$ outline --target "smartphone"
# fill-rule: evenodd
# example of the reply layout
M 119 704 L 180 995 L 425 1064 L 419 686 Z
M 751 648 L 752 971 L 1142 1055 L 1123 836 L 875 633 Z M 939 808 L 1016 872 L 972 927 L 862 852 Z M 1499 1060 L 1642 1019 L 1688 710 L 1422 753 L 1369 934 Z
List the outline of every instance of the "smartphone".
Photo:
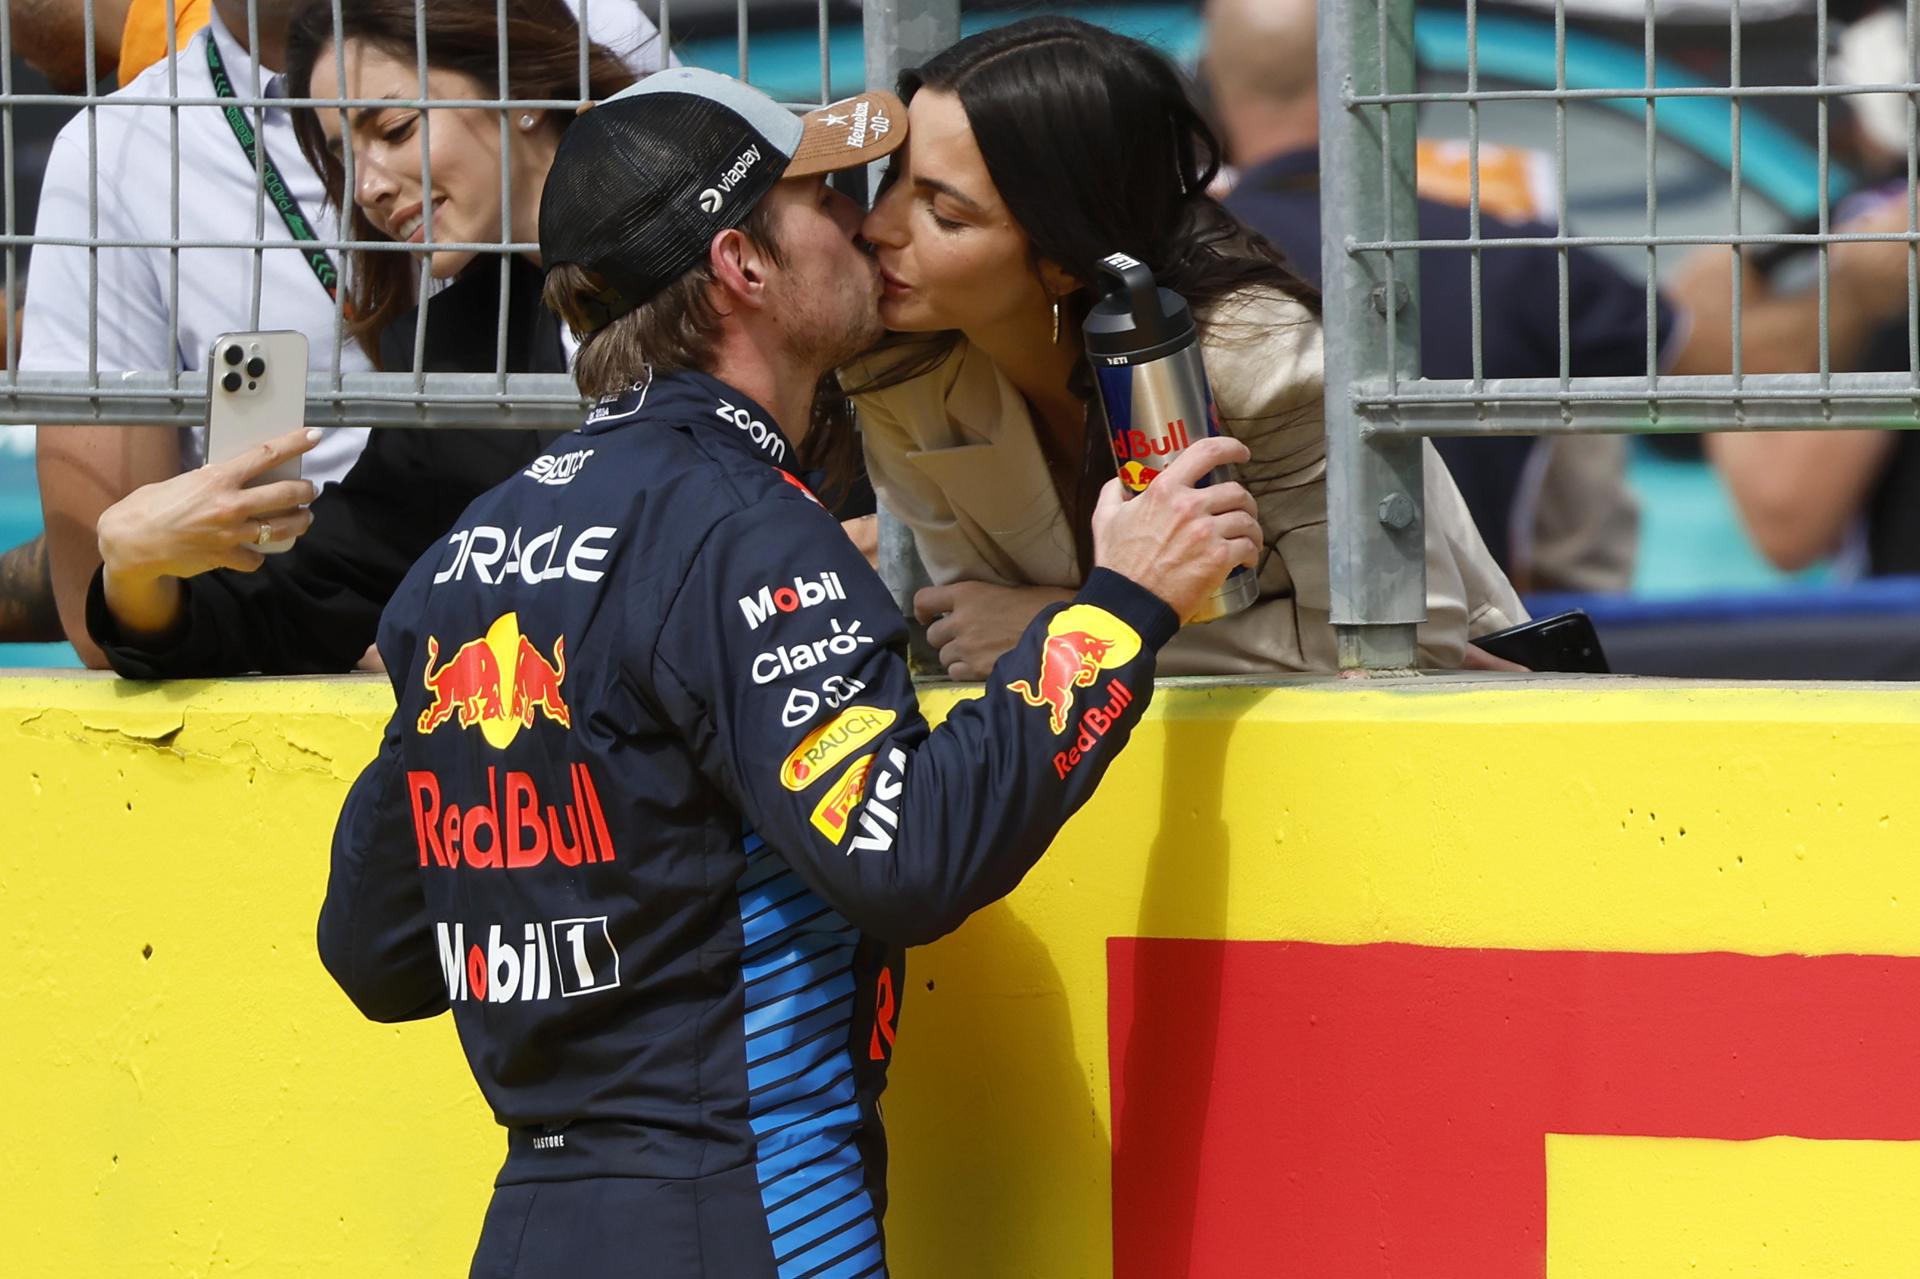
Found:
M 209 399 L 206 451 L 207 463 L 225 462 L 304 423 L 308 346 L 307 335 L 296 331 L 259 331 L 223 334 L 213 341 L 209 361 Z M 300 459 L 295 457 L 255 477 L 249 486 L 300 478 Z M 272 553 L 289 549 L 292 539 L 262 544 L 258 549 Z
M 1472 639 L 1473 644 L 1494 656 L 1517 663 L 1534 671 L 1585 673 L 1611 673 L 1591 617 L 1581 610 L 1572 610 Z

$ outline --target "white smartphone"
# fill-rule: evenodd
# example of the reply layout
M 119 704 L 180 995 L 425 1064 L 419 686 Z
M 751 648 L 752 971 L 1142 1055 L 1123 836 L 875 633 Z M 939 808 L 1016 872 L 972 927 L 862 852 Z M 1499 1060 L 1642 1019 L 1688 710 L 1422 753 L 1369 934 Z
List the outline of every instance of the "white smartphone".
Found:
M 209 464 L 227 461 L 304 423 L 308 349 L 307 335 L 296 331 L 260 331 L 223 334 L 213 341 L 209 361 L 209 404 L 207 424 L 206 459 Z M 255 477 L 250 486 L 300 478 L 300 458 L 294 458 Z M 292 538 L 260 545 L 259 549 L 273 554 L 290 548 Z

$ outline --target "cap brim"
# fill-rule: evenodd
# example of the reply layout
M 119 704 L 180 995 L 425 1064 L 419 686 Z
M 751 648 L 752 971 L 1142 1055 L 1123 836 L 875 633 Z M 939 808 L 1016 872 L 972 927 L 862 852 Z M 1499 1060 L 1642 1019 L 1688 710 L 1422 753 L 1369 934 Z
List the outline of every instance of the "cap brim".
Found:
M 901 145 L 907 134 L 907 110 L 896 96 L 883 90 L 871 90 L 802 115 L 803 133 L 782 176 L 789 177 L 811 176 L 861 166 L 887 156 Z

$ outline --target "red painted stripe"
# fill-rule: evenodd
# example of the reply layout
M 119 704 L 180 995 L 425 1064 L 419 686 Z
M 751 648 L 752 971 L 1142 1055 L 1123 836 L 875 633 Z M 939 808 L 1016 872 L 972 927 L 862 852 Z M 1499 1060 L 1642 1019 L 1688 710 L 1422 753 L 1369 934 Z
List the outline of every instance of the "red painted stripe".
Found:
M 1116 1279 L 1248 1276 L 1534 1279 L 1545 1271 L 1544 1135 L 1550 1132 L 1748 1139 L 1767 1135 L 1920 1141 L 1920 959 L 1873 956 L 1775 957 L 1509 951 L 1115 938 L 1108 943 Z

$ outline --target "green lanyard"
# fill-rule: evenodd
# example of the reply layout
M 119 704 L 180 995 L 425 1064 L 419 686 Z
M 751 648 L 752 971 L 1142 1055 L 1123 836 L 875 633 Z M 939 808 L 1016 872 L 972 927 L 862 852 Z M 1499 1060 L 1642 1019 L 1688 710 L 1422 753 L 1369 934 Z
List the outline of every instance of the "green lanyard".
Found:
M 256 161 L 256 135 L 242 108 L 229 104 L 221 107 L 226 119 L 250 166 L 257 166 L 262 176 L 265 194 L 270 198 L 294 241 L 310 246 L 319 238 L 269 155 L 260 147 Z M 330 298 L 337 296 L 338 273 L 333 261 L 323 248 L 304 248 L 304 257 L 315 276 Z M 237 97 L 217 47 L 213 31 L 209 28 L 206 41 L 207 61 L 216 95 L 224 100 Z

